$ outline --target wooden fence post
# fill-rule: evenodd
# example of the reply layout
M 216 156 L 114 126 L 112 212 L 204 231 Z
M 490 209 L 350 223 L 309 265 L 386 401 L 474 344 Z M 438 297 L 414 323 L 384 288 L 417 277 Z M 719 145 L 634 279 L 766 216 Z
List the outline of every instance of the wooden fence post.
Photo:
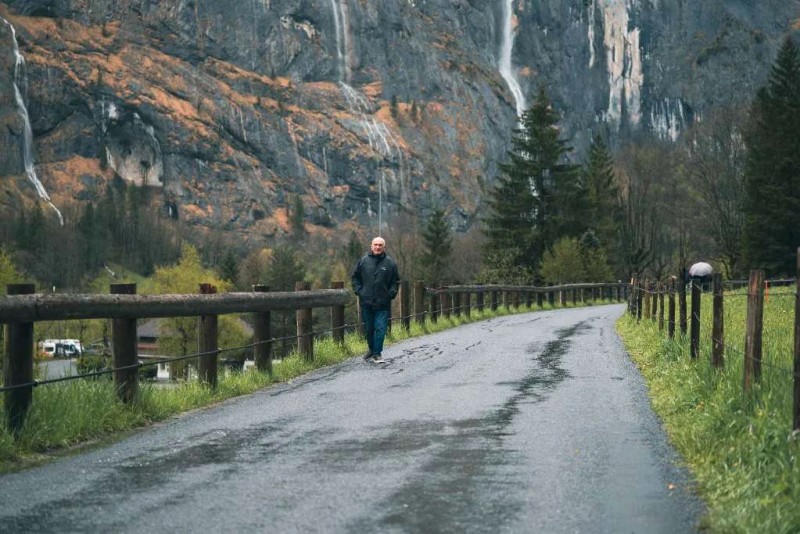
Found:
M 200 353 L 210 353 L 199 356 L 198 367 L 198 372 L 200 380 L 215 389 L 217 385 L 218 371 L 218 315 L 201 315 L 199 322 L 199 340 L 198 347 Z M 200 294 L 217 294 L 217 287 L 211 284 L 202 283 L 200 286 Z
M 690 343 L 690 354 L 692 359 L 696 359 L 699 354 L 700 324 L 701 302 L 701 288 L 699 282 L 693 280 L 691 285 L 692 289 L 691 296 L 691 320 Z
M 465 296 L 464 304 L 465 314 L 469 320 L 471 318 L 472 310 L 472 293 L 468 291 L 465 295 Z
M 462 314 L 461 293 L 457 292 L 451 293 L 452 305 L 453 311 L 456 318 L 460 317 Z
M 414 312 L 415 322 L 419 325 L 423 325 L 425 321 L 425 287 L 423 281 L 415 281 L 413 290 Z
M 483 315 L 484 310 L 485 306 L 485 292 L 481 288 L 476 295 L 476 304 L 479 315 Z
M 796 282 L 795 315 L 794 342 L 794 398 L 793 421 L 793 430 L 800 431 L 800 248 L 797 248 Z
M 649 279 L 645 279 L 643 286 L 644 295 L 643 296 L 643 305 L 642 316 L 646 319 L 650 318 L 651 310 L 651 284 Z
M 553 290 L 549 290 L 551 291 L 548 291 L 548 301 L 551 307 L 555 309 L 555 293 Z
M 659 308 L 658 306 L 659 316 L 658 323 L 659 327 L 659 331 L 663 331 L 665 323 L 665 298 L 666 284 L 659 281 L 658 286 L 658 290 Z
M 744 381 L 744 392 L 750 392 L 754 383 L 760 381 L 761 368 L 762 346 L 763 316 L 763 270 L 751 270 L 749 279 L 748 290 L 747 318 L 745 342 Z
M 410 330 L 411 316 L 411 286 L 409 280 L 401 280 L 400 285 L 400 311 L 402 327 L 408 332 Z
M 137 322 L 135 318 L 118 318 L 112 320 L 112 368 L 121 370 L 113 371 L 113 378 L 118 397 L 125 403 L 134 401 L 138 393 L 138 375 Z M 131 295 L 136 294 L 137 290 L 136 284 L 111 284 L 109 293 Z
M 571 297 L 573 306 L 577 306 L 577 288 L 573 287 L 571 293 Z
M 253 313 L 254 332 L 253 336 L 255 365 L 257 370 L 271 374 L 273 373 L 272 364 L 271 317 L 271 313 L 269 311 Z M 253 292 L 269 292 L 269 286 L 263 285 L 253 285 Z
M 331 306 L 331 318 L 332 338 L 334 342 L 340 345 L 344 345 L 345 305 Z M 346 286 L 343 281 L 332 281 L 331 285 L 333 289 L 342 289 Z
M 631 277 L 631 290 L 628 294 L 627 303 L 628 312 L 632 315 L 636 316 L 635 309 L 635 299 L 633 295 L 635 295 L 635 289 L 636 279 Z
M 637 321 L 641 321 L 643 310 L 643 301 L 645 293 L 643 286 L 643 284 L 640 280 L 637 284 L 635 292 L 636 292 L 636 313 Z
M 669 293 L 668 297 L 669 301 L 668 332 L 669 339 L 674 339 L 675 334 L 676 320 L 675 290 L 676 280 L 674 276 L 671 276 L 669 283 Z
M 539 309 L 543 308 L 543 297 L 544 297 L 543 293 L 541 289 L 537 289 L 536 292 L 536 300 L 537 306 Z
M 444 290 L 446 289 L 444 285 L 440 283 L 440 288 L 442 288 L 442 292 L 439 293 L 440 309 L 442 316 L 445 320 L 449 319 L 451 314 L 451 310 L 449 294 Z
M 431 319 L 432 323 L 437 324 L 440 313 L 440 295 L 436 293 L 431 293 L 430 298 L 430 307 Z
M 652 322 L 656 321 L 659 305 L 660 285 L 658 279 L 652 283 L 652 299 L 651 316 L 650 318 Z
M 307 361 L 313 361 L 314 357 L 313 352 L 313 334 L 312 329 L 313 323 L 312 312 L 312 308 L 306 308 L 296 310 L 297 340 L 298 351 L 302 358 Z M 295 291 L 307 291 L 311 289 L 310 282 L 303 282 L 296 282 Z
M 499 291 L 495 289 L 494 288 L 491 292 L 491 296 L 490 307 L 492 312 L 496 311 L 499 305 Z
M 724 365 L 724 315 L 722 273 L 713 273 L 713 313 L 712 336 L 712 365 L 716 368 L 722 368 Z
M 5 391 L 5 409 L 8 427 L 14 436 L 18 438 L 23 426 L 32 401 L 33 376 L 34 368 L 33 346 L 34 342 L 34 323 L 30 322 L 6 323 L 4 331 L 5 359 L 4 364 L 4 387 L 11 387 L 23 384 L 31 384 L 27 386 Z M 7 295 L 19 295 L 34 294 L 36 285 L 31 284 L 9 284 L 7 288 Z
M 562 288 L 559 293 L 560 293 L 560 303 L 561 307 L 566 307 L 567 305 L 567 291 L 569 290 Z
M 685 281 L 682 277 L 678 282 L 679 317 L 679 323 L 681 335 L 685 336 L 687 333 L 687 309 L 686 286 Z

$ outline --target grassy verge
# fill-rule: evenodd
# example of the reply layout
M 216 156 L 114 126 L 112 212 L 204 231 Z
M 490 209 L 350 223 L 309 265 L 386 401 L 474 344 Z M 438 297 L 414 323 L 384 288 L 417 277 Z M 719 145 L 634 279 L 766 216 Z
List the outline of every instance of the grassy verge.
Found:
M 330 339 L 314 340 L 314 362 L 307 362 L 295 353 L 275 365 L 272 376 L 256 371 L 221 373 L 217 389 L 213 390 L 196 381 L 183 381 L 173 387 L 163 388 L 156 384 L 142 383 L 138 400 L 130 406 L 118 401 L 112 381 L 108 379 L 78 380 L 34 388 L 32 404 L 20 437 L 16 441 L 0 423 L 0 472 L 15 470 L 46 461 L 55 454 L 60 454 L 74 446 L 108 439 L 125 431 L 146 425 L 192 409 L 208 406 L 232 397 L 249 394 L 272 384 L 284 382 L 315 369 L 335 364 L 366 351 L 366 342 L 356 334 L 348 334 L 343 345 L 338 345 Z M 427 320 L 422 324 L 413 322 L 408 332 L 395 323 L 386 340 L 387 345 L 409 338 L 444 330 L 466 323 L 504 315 L 551 308 L 546 302 L 543 308 L 523 308 L 512 310 L 500 307 L 492 313 L 487 307 L 483 314 L 473 309 L 470 317 L 439 318 L 437 324 Z M 0 409 L 0 414 L 5 419 L 5 413 Z M 4 395 L 0 395 L 0 407 Z
M 792 372 L 794 295 L 771 295 L 764 313 L 764 349 L 761 381 L 748 396 L 742 393 L 746 302 L 741 294 L 725 298 L 725 369 L 714 370 L 710 364 L 711 303 L 710 296 L 703 296 L 700 357 L 695 361 L 690 359 L 688 339 L 667 340 L 666 333 L 658 330 L 657 324 L 644 319 L 639 322 L 627 315 L 618 322 L 618 329 L 629 351 L 648 383 L 653 406 L 664 422 L 671 440 L 695 476 L 701 493 L 709 508 L 706 525 L 712 532 L 800 532 L 800 439 L 791 432 L 793 376 Z

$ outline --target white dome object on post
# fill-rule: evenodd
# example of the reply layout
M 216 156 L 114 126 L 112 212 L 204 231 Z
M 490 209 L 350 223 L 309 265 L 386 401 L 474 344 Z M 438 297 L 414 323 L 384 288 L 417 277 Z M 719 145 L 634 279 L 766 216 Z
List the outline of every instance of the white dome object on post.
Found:
M 713 269 L 711 265 L 707 263 L 703 262 L 699 262 L 692 265 L 689 270 L 689 275 L 693 277 L 699 277 L 708 276 L 713 273 Z

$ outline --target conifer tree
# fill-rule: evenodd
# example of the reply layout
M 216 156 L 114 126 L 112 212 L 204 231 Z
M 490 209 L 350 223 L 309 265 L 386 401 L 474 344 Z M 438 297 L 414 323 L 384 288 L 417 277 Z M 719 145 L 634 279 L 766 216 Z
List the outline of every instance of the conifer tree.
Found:
M 752 268 L 763 268 L 769 276 L 794 275 L 796 249 L 800 244 L 800 59 L 797 48 L 791 38 L 787 38 L 779 52 L 766 86 L 759 91 L 752 108 L 751 123 L 746 135 L 748 150 L 745 181 L 745 217 L 742 234 L 742 251 L 745 264 Z
M 294 291 L 296 282 L 304 280 L 306 273 L 305 267 L 298 258 L 295 249 L 288 245 L 279 245 L 273 249 L 271 259 L 266 272 L 265 281 L 272 291 Z M 284 338 L 294 333 L 293 326 L 294 312 L 282 312 L 272 313 L 273 331 L 277 337 Z M 285 354 L 289 343 L 284 339 L 282 349 Z
M 89 272 L 93 272 L 102 265 L 105 256 L 103 248 L 104 238 L 104 234 L 100 231 L 93 202 L 88 202 L 84 207 L 82 214 L 77 224 L 77 228 L 82 244 L 82 262 L 84 266 Z
M 435 209 L 422 231 L 422 239 L 425 250 L 422 257 L 422 262 L 426 269 L 426 278 L 429 283 L 436 283 L 442 279 L 448 265 L 452 251 L 452 240 L 451 229 L 446 219 L 444 209 Z
M 571 149 L 560 136 L 557 113 L 553 109 L 544 88 L 541 87 L 533 106 L 522 114 L 520 127 L 514 131 L 508 163 L 501 165 L 502 174 L 488 201 L 490 213 L 484 221 L 487 240 L 484 254 L 489 258 L 502 256 L 518 267 L 536 271 L 544 253 L 561 236 L 578 235 L 585 229 L 581 204 L 585 195 L 575 166 L 567 161 L 566 156 Z
M 588 228 L 593 230 L 602 247 L 607 251 L 612 250 L 617 240 L 619 222 L 618 207 L 618 192 L 616 186 L 612 160 L 605 143 L 600 136 L 596 136 L 591 145 L 586 166 L 584 170 L 584 182 L 587 192 L 587 209 L 585 213 L 585 223 Z
M 229 282 L 235 285 L 238 281 L 239 269 L 237 260 L 232 250 L 231 249 L 227 249 L 221 261 L 219 268 L 220 277 L 224 280 Z

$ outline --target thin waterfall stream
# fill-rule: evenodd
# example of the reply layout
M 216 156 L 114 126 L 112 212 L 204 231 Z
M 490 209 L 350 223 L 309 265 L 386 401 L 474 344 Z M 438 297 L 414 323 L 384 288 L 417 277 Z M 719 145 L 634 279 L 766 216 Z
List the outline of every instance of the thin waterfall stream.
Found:
M 26 176 L 33 184 L 40 198 L 48 203 L 56 213 L 62 226 L 64 225 L 64 220 L 61 213 L 52 202 L 48 194 L 36 173 L 33 160 L 33 135 L 27 108 L 22 93 L 19 88 L 20 72 L 25 77 L 25 60 L 19 50 L 15 27 L 5 18 L 0 17 L 6 25 L 10 28 L 13 42 L 13 49 L 15 57 L 14 78 L 13 85 L 15 92 L 15 99 L 21 117 L 24 123 L 23 152 L 23 157 L 25 172 Z
M 521 117 L 526 108 L 526 103 L 523 91 L 515 73 L 512 63 L 512 55 L 515 35 L 514 20 L 513 0 L 503 0 L 503 23 L 502 42 L 499 56 L 498 67 L 501 75 L 509 86 L 515 101 L 517 116 Z
M 339 83 L 350 112 L 360 117 L 360 123 L 371 148 L 377 152 L 385 159 L 397 161 L 399 168 L 399 181 L 402 191 L 404 180 L 403 172 L 404 162 L 401 146 L 386 125 L 374 117 L 374 109 L 368 98 L 350 85 L 352 72 L 351 65 L 351 56 L 352 44 L 350 40 L 349 8 L 346 0 L 330 0 L 333 14 L 336 37 L 336 43 Z M 383 199 L 387 169 L 380 169 L 381 176 L 377 181 L 378 195 L 378 231 L 376 235 L 380 235 L 384 217 L 383 210 Z M 367 212 L 373 214 L 370 200 L 368 199 Z M 389 170 L 394 175 L 395 171 Z M 401 195 L 401 201 L 405 195 Z

